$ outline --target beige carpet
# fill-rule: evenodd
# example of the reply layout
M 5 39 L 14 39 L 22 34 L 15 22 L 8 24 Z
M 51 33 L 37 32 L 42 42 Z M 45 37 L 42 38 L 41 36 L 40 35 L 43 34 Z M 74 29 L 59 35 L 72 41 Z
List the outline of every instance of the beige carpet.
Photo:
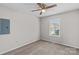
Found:
M 22 47 L 14 50 L 10 52 L 3 54 L 6 55 L 78 55 L 79 54 L 79 50 L 74 48 L 69 47 L 67 46 L 61 45 L 54 43 L 49 42 L 40 40 L 41 41 L 38 41 L 28 45 Z

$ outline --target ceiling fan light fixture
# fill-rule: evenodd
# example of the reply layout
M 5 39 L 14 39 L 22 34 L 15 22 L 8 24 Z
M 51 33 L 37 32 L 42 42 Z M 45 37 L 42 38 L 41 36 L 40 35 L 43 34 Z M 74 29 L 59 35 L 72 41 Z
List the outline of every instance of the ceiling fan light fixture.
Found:
M 46 10 L 44 9 L 42 9 L 42 12 L 46 12 Z
M 32 10 L 35 11 L 40 11 L 40 15 L 41 15 L 47 11 L 47 9 L 58 6 L 55 4 L 48 6 L 44 3 L 37 3 L 37 4 L 40 8 L 39 10 L 39 8 L 36 10 Z

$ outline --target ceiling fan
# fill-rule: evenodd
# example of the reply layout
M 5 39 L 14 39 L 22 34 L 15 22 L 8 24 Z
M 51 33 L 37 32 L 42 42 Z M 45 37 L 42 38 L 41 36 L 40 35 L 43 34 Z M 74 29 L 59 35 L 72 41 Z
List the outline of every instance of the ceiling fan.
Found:
M 32 12 L 37 11 L 41 11 L 40 14 L 41 16 L 44 11 L 45 13 L 47 9 L 58 6 L 55 4 L 48 6 L 46 4 L 42 3 L 37 3 L 37 4 L 40 8 L 36 10 L 32 10 Z

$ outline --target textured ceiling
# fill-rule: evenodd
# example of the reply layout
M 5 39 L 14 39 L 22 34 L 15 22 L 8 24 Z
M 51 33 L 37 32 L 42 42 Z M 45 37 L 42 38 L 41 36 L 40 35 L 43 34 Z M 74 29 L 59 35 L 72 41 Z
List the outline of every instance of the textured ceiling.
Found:
M 7 4 L 3 3 L 5 4 L 0 4 L 0 7 L 5 7 L 13 10 L 22 12 L 27 13 L 27 12 L 35 16 L 40 17 L 52 15 L 60 13 L 65 12 L 72 10 L 79 9 L 79 3 L 56 3 L 57 5 L 57 7 L 51 8 L 46 11 L 46 12 L 41 15 L 39 15 L 40 12 L 39 11 L 33 12 L 31 11 L 37 9 L 40 7 L 36 5 L 38 4 L 32 3 L 5 3 Z M 49 5 L 47 6 L 54 4 L 52 3 L 46 3 L 46 5 Z

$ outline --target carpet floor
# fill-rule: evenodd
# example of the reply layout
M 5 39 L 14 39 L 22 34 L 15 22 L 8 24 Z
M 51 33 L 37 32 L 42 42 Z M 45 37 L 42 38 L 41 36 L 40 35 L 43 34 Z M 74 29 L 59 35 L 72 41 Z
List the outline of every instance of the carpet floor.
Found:
M 74 48 L 62 45 L 54 43 L 41 40 L 36 42 L 35 42 L 28 45 L 26 45 L 22 47 L 6 53 L 3 55 L 78 55 L 79 53 L 79 49 Z

